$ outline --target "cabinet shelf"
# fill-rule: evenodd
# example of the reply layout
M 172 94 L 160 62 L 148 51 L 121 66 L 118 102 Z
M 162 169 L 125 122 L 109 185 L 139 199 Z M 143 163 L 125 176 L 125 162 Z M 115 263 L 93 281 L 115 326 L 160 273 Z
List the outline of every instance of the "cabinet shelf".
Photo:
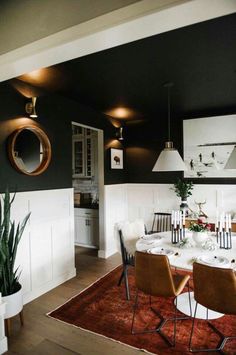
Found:
M 72 137 L 72 172 L 73 178 L 82 177 L 87 178 L 91 178 L 95 173 L 95 165 L 96 161 L 95 157 L 96 151 L 95 153 L 96 142 L 97 136 L 92 134 L 90 129 L 81 127 L 78 130 L 72 129 L 73 134 Z

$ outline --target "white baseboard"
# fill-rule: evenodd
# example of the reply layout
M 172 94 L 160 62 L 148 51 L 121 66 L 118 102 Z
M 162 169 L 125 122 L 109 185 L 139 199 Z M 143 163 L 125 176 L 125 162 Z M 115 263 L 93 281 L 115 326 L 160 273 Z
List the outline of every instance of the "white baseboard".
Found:
M 70 271 L 63 275 L 61 275 L 57 278 L 52 281 L 48 282 L 48 283 L 43 285 L 43 287 L 39 288 L 34 291 L 32 291 L 23 295 L 23 303 L 26 304 L 31 301 L 49 291 L 63 283 L 76 276 L 76 269 L 74 268 Z
M 98 249 L 98 247 L 93 245 L 79 243 L 75 242 L 76 247 L 77 246 L 93 249 Z
M 105 250 L 107 251 L 103 250 L 99 250 L 98 253 L 98 257 L 101 258 L 106 259 L 111 256 L 117 253 L 117 250 L 115 249 L 111 250 Z

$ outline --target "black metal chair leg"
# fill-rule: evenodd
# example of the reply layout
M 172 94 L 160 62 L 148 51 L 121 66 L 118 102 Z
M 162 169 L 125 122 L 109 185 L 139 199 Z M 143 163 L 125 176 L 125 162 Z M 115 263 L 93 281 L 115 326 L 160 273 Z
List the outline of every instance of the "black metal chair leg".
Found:
M 192 352 L 193 352 L 192 347 L 191 349 L 192 342 L 192 338 L 194 329 L 194 325 L 196 316 L 198 303 L 196 302 L 194 314 L 193 318 L 191 331 L 190 336 L 189 347 L 189 351 Z
M 118 286 L 120 286 L 122 281 L 124 277 L 124 270 L 123 270 L 118 283 Z
M 127 266 L 124 270 L 125 286 L 126 292 L 126 296 L 127 300 L 130 300 L 129 283 L 128 285 L 128 268 Z
M 213 349 L 214 348 L 192 348 L 192 340 L 194 328 L 194 326 L 197 310 L 198 303 L 196 301 L 196 304 L 194 314 L 191 331 L 190 336 L 189 347 L 189 351 L 193 353 L 202 352 L 215 352 L 217 351 L 221 353 L 222 354 L 224 354 L 223 349 L 225 345 L 228 340 L 236 339 L 236 336 L 229 336 L 227 337 L 223 334 L 212 324 L 208 321 L 207 322 L 207 323 L 212 329 L 220 338 L 220 341 L 217 347 Z M 206 316 L 208 320 L 208 310 L 207 308 L 207 312 Z
M 192 316 L 192 307 L 191 303 L 190 290 L 190 285 L 188 280 L 188 296 L 189 300 L 190 314 L 191 318 Z
M 175 300 L 176 300 L 175 304 L 175 308 L 174 321 L 174 335 L 173 346 L 175 346 L 176 342 L 176 331 L 177 315 L 177 308 L 178 304 L 177 303 L 178 297 L 176 297 Z

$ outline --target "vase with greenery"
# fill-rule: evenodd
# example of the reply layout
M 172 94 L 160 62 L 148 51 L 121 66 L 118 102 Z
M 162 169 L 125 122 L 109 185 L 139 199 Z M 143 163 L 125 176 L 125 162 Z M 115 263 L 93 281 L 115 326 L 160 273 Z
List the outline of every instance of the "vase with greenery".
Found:
M 11 209 L 13 202 L 15 198 L 15 193 L 12 199 L 8 190 L 6 190 L 5 194 L 1 197 L 0 202 L 0 291 L 3 297 L 7 297 L 16 293 L 22 288 L 19 282 L 19 278 L 20 274 L 19 267 L 15 267 L 15 263 L 17 252 L 18 246 L 25 228 L 30 216 L 30 212 L 22 221 L 17 224 L 11 220 Z
M 188 182 L 182 179 L 178 179 L 174 184 L 174 187 L 172 188 L 173 189 L 177 196 L 181 198 L 181 203 L 180 208 L 181 210 L 185 210 L 188 214 L 188 209 L 187 198 L 192 195 L 192 192 L 194 185 L 191 181 Z

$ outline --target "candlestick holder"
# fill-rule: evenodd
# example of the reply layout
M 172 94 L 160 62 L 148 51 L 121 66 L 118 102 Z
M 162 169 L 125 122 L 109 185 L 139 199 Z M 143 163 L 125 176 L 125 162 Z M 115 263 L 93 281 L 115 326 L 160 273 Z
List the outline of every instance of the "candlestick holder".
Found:
M 177 244 L 185 238 L 185 226 L 184 224 L 181 228 L 179 224 L 178 223 L 175 227 L 174 224 L 172 224 L 171 229 L 171 240 L 172 244 Z
M 232 247 L 232 241 L 231 228 L 229 228 L 227 232 L 223 227 L 221 231 L 218 226 L 216 229 L 217 242 L 219 245 L 221 249 L 231 249 Z

